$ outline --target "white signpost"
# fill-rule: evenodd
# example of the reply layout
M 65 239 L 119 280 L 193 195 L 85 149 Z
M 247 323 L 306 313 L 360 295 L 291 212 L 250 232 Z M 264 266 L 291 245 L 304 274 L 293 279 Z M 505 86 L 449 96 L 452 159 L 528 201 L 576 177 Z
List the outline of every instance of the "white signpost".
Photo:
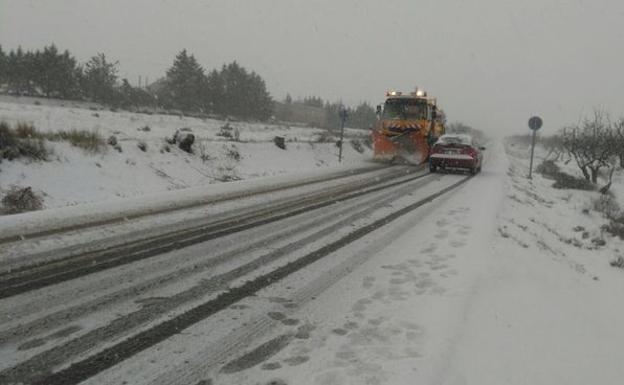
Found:
M 530 167 L 528 179 L 532 179 L 532 171 L 534 154 L 534 150 L 536 137 L 536 133 L 542 126 L 543 122 L 541 118 L 537 116 L 535 116 L 530 118 L 528 123 L 529 127 L 532 131 L 532 143 L 531 150 Z

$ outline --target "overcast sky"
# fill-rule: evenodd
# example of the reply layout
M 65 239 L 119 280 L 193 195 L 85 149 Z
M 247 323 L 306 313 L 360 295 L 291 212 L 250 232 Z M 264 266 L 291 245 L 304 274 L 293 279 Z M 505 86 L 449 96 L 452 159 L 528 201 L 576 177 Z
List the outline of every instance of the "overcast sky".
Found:
M 609 110 L 616 118 L 624 114 L 624 0 L 195 0 L 0 0 L 0 44 L 7 50 L 20 45 L 26 49 L 35 49 L 54 42 L 60 49 L 69 49 L 81 62 L 101 51 L 120 64 L 120 76 L 127 77 L 136 85 L 139 74 L 153 81 L 164 74 L 177 52 L 184 48 L 193 53 L 207 70 L 235 60 L 263 76 L 273 97 L 282 100 L 287 92 L 296 97 L 316 95 L 333 100 L 341 99 L 350 104 L 366 101 L 380 103 L 387 89 L 411 90 L 417 84 L 435 95 L 451 121 L 462 121 L 491 132 L 525 132 L 527 118 L 533 114 L 543 115 L 546 132 L 577 121 L 580 115 L 598 107 Z

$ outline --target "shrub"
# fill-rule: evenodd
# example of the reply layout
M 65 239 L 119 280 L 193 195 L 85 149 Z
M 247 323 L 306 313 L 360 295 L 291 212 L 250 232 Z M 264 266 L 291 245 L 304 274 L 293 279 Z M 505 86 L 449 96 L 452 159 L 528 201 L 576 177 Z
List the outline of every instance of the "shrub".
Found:
M 231 159 L 238 161 L 241 159 L 241 156 L 238 150 L 235 146 L 231 146 L 233 147 L 228 148 L 226 152 L 226 156 Z
M 42 139 L 44 135 L 39 132 L 31 125 L 19 123 L 13 130 L 6 122 L 0 122 L 0 159 L 13 160 L 21 157 L 25 157 L 36 160 L 46 160 L 52 151 L 46 147 Z
M 579 178 L 566 173 L 560 170 L 559 166 L 552 160 L 545 160 L 536 167 L 535 171 L 541 174 L 546 178 L 556 180 L 552 186 L 553 187 L 559 189 L 573 189 L 591 191 L 595 189 L 595 185 L 583 178 Z
M 215 135 L 218 136 L 223 137 L 229 139 L 233 138 L 233 132 L 232 134 L 233 129 L 230 125 L 229 122 L 225 122 L 227 123 L 221 127 L 219 132 Z
M 560 170 L 556 163 L 552 160 L 544 160 L 542 163 L 537 166 L 535 171 L 545 176 L 546 177 L 550 177 L 552 180 L 559 172 L 560 174 Z
M 140 131 L 146 132 L 150 132 L 151 130 L 151 128 L 147 125 L 144 126 L 138 129 Z
M 615 236 L 619 237 L 620 239 L 624 239 L 624 216 L 621 216 L 621 217 L 614 219 L 611 220 L 609 224 L 603 226 L 602 229 Z
M 61 141 L 67 141 L 72 145 L 86 151 L 95 153 L 100 152 L 105 148 L 105 141 L 96 131 L 76 130 L 71 130 L 69 131 L 59 131 L 56 133 L 50 135 L 50 140 Z
M 202 161 L 202 162 L 206 162 L 210 160 L 212 158 L 211 157 L 208 152 L 208 150 L 204 142 L 202 141 L 200 141 L 198 145 L 199 150 L 200 158 Z
M 555 179 L 555 183 L 551 186 L 558 189 L 572 189 L 588 191 L 593 191 L 596 186 L 589 181 L 583 178 L 579 178 L 568 174 L 564 172 L 559 172 L 551 176 Z
M 16 141 L 16 137 L 6 122 L 0 122 L 0 152 L 6 149 L 14 146 Z
M 165 140 L 167 143 L 172 145 L 177 144 L 179 148 L 188 153 L 193 154 L 193 149 L 192 147 L 195 141 L 195 137 L 194 134 L 188 132 L 192 130 L 189 128 L 182 128 L 177 130 L 172 137 L 166 137 Z
M 617 268 L 624 269 L 624 259 L 621 255 L 614 260 L 610 262 L 610 265 Z
M 192 134 L 182 134 L 184 135 L 179 135 L 177 139 L 176 140 L 178 143 L 178 147 L 182 150 L 188 153 L 193 153 L 193 151 L 192 147 L 195 140 L 195 136 Z
M 22 139 L 19 144 L 19 151 L 20 155 L 31 159 L 43 161 L 47 160 L 51 152 L 41 139 Z
M 15 134 L 17 138 L 34 138 L 43 139 L 44 135 L 37 131 L 32 124 L 22 123 L 18 123 L 15 127 Z
M 147 143 L 143 141 L 139 141 L 137 144 L 137 146 L 141 151 L 146 152 L 147 150 Z
M 613 195 L 609 194 L 605 194 L 600 196 L 597 200 L 594 200 L 593 205 L 593 209 L 605 215 L 605 217 L 611 220 L 616 220 L 621 217 L 621 210 L 616 200 Z
M 323 132 L 319 134 L 318 134 L 315 141 L 318 143 L 328 143 L 333 141 L 333 139 L 332 135 L 328 132 Z
M 43 208 L 43 198 L 38 194 L 32 191 L 31 187 L 21 188 L 17 186 L 12 186 L 8 193 L 3 197 L 2 202 L 3 207 L 2 212 L 6 214 L 14 214 L 29 211 L 39 210 Z
M 275 136 L 273 141 L 277 147 L 283 150 L 287 149 L 286 148 L 285 138 L 281 136 Z
M 241 180 L 241 178 L 236 175 L 232 174 L 224 174 L 220 177 L 217 177 L 216 179 L 221 182 L 228 182 Z

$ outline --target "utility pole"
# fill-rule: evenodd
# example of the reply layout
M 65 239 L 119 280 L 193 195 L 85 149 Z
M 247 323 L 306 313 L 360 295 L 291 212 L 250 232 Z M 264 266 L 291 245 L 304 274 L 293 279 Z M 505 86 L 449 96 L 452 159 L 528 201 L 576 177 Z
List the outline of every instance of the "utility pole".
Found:
M 341 131 L 339 145 L 339 163 L 341 162 L 342 156 L 343 146 L 344 134 L 344 130 L 346 121 L 348 118 L 348 111 L 342 104 L 339 111 L 339 115 L 341 123 Z

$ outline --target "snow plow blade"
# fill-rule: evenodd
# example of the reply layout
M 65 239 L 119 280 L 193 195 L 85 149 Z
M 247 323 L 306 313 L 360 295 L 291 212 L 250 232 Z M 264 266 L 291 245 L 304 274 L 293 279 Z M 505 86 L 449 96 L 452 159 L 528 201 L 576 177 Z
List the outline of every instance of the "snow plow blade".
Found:
M 400 162 L 418 165 L 427 161 L 428 149 L 427 144 L 423 137 L 417 132 L 408 133 L 391 137 L 382 134 L 377 131 L 373 131 L 373 145 L 374 153 L 373 160 L 381 162 Z

